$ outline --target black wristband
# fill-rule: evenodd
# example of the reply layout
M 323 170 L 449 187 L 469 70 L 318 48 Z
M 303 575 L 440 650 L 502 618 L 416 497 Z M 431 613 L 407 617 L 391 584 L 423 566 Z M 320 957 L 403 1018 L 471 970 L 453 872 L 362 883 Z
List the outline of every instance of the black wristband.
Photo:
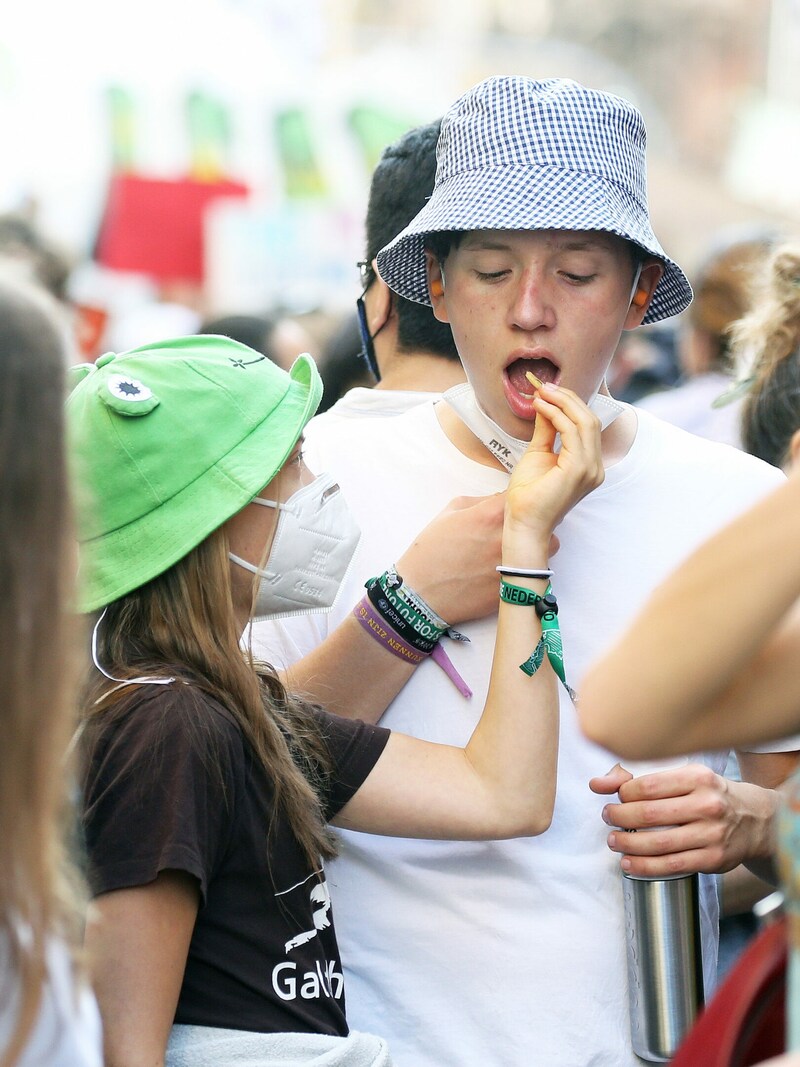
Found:
M 367 594 L 372 605 L 384 621 L 389 625 L 410 645 L 418 651 L 426 653 L 432 652 L 437 643 L 421 636 L 414 629 L 397 611 L 387 598 L 379 583 L 375 581 L 367 584 Z

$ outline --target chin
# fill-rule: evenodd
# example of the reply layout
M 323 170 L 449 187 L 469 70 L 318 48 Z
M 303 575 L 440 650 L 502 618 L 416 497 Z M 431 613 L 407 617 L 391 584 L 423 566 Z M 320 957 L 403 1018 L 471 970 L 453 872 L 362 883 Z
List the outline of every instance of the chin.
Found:
M 506 410 L 503 419 L 494 419 L 508 434 L 518 440 L 530 441 L 532 437 L 534 428 L 535 419 L 523 419 L 514 415 Z

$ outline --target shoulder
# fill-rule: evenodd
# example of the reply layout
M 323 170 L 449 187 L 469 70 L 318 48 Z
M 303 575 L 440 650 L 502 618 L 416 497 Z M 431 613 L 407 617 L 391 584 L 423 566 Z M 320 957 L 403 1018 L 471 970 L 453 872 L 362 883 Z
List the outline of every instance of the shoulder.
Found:
M 358 719 L 349 719 L 315 708 L 314 713 L 320 735 L 329 753 L 333 766 L 333 777 L 338 784 L 345 786 L 361 783 L 377 761 L 389 739 L 390 730 L 382 726 L 370 724 Z
M 672 467 L 680 467 L 685 472 L 690 472 L 697 480 L 743 480 L 743 486 L 766 489 L 775 488 L 786 480 L 784 474 L 778 469 L 736 447 L 699 436 L 663 420 L 649 412 L 637 408 L 639 432 L 655 446 L 653 457 Z
M 232 714 L 219 702 L 196 686 L 175 682 L 166 686 L 150 684 L 139 686 L 116 705 L 100 712 L 89 720 L 84 729 L 83 746 L 88 762 L 96 765 L 108 763 L 129 765 L 144 761 L 150 764 L 189 759 L 203 761 L 240 760 L 244 753 L 244 738 Z
M 434 398 L 426 398 L 405 410 L 380 412 L 371 408 L 366 408 L 356 416 L 345 418 L 328 418 L 326 413 L 312 420 L 306 428 L 306 455 L 310 462 L 329 461 L 331 457 L 344 460 L 348 458 L 363 461 L 370 443 L 408 439 L 410 428 L 419 428 L 431 421 L 438 426 L 433 412 Z

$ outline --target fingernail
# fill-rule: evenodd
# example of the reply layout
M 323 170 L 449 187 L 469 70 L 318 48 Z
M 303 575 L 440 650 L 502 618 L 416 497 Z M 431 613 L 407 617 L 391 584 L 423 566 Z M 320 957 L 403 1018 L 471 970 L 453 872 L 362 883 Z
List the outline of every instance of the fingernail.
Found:
M 547 382 L 542 384 L 541 389 L 545 392 L 555 392 L 559 391 L 559 387 L 551 382 Z
M 612 825 L 611 818 L 610 820 L 608 809 L 607 807 L 604 807 L 602 811 L 602 818 L 604 822 L 608 825 Z
M 617 850 L 617 841 L 616 834 L 613 833 L 608 836 L 607 841 L 608 847 L 613 850 Z
M 624 857 L 621 862 L 622 868 L 627 871 L 630 871 L 632 867 L 632 863 L 630 859 Z

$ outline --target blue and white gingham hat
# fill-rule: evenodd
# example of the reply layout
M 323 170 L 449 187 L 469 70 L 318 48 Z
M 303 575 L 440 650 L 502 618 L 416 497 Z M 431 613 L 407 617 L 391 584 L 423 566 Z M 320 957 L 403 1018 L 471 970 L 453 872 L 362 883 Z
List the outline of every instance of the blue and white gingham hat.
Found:
M 683 311 L 692 300 L 692 290 L 680 267 L 666 256 L 650 225 L 647 203 L 645 153 L 646 133 L 641 113 L 625 99 L 562 79 L 535 80 L 520 76 L 488 78 L 461 96 L 443 118 L 437 149 L 437 175 L 430 201 L 394 240 L 377 254 L 379 276 L 399 295 L 421 303 L 430 304 L 424 255 L 425 235 L 438 231 L 493 229 L 524 230 L 603 230 L 631 241 L 664 263 L 664 272 L 643 322 L 654 322 Z

